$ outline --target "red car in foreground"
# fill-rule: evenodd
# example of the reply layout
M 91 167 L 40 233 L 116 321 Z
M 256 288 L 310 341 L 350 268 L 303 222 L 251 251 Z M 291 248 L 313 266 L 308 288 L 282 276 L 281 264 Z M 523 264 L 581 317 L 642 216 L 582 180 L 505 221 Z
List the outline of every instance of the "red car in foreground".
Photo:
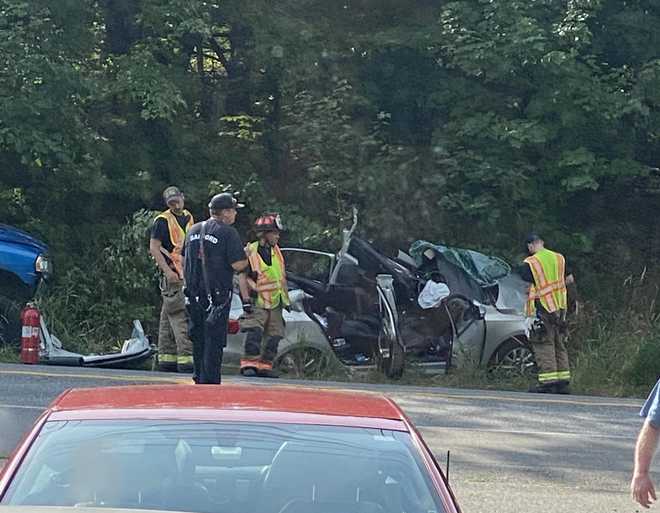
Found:
M 0 473 L 0 505 L 128 508 L 217 513 L 454 513 L 460 511 L 441 471 L 418 432 L 396 404 L 382 395 L 274 386 L 173 386 L 139 386 L 68 390 L 55 400 L 38 420 Z

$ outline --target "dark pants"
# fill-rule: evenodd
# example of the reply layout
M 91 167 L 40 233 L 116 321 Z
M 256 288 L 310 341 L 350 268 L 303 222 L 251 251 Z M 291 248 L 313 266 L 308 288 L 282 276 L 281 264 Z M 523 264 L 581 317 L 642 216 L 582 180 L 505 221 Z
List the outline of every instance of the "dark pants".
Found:
M 194 302 L 188 305 L 189 323 L 189 332 L 193 347 L 193 380 L 199 384 L 221 384 L 221 369 L 224 347 L 226 346 L 230 305 L 228 304 L 222 309 L 219 316 L 211 326 L 207 320 L 208 312 L 204 303 Z

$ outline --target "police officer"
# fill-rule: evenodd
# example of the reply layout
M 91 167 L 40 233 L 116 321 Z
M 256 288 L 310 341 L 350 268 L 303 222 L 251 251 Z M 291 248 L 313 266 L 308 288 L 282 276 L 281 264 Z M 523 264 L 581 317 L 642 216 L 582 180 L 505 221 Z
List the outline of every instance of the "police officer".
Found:
M 538 385 L 531 390 L 535 392 L 568 394 L 571 377 L 566 343 L 568 332 L 567 317 L 568 301 L 568 286 L 571 291 L 571 296 L 575 296 L 575 280 L 570 270 L 567 271 L 566 261 L 563 255 L 545 248 L 543 239 L 537 234 L 531 233 L 525 241 L 529 254 L 520 270 L 521 277 L 530 284 L 526 315 L 535 319 L 531 340 L 538 369 Z
M 168 208 L 156 217 L 152 227 L 150 241 L 150 252 L 162 273 L 160 286 L 163 303 L 160 316 L 158 340 L 159 351 L 158 356 L 159 371 L 192 372 L 192 344 L 188 335 L 188 327 L 183 292 L 183 262 L 182 253 L 186 232 L 193 224 L 193 217 L 184 207 L 184 196 L 176 186 L 170 186 L 163 191 L 163 199 Z
M 226 345 L 229 312 L 231 304 L 234 272 L 241 272 L 247 268 L 248 263 L 239 234 L 233 226 L 237 213 L 237 209 L 242 207 L 230 193 L 221 193 L 213 197 L 209 203 L 210 217 L 207 221 L 195 224 L 186 235 L 184 272 L 185 278 L 185 291 L 190 319 L 189 330 L 193 345 L 193 357 L 194 365 L 193 380 L 200 384 L 219 384 L 221 380 L 221 369 L 223 350 Z

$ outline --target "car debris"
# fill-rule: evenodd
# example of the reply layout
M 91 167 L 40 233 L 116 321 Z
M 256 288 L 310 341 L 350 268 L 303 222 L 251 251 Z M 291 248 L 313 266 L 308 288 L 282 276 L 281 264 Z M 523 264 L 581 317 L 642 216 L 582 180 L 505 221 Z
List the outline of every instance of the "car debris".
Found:
M 25 363 L 35 363 L 70 366 L 117 368 L 123 368 L 130 364 L 138 364 L 150 358 L 156 351 L 145 334 L 140 320 L 134 320 L 131 337 L 123 342 L 120 352 L 85 355 L 68 351 L 57 337 L 49 331 L 45 320 L 34 303 L 28 303 L 21 315 L 22 319 L 26 319 L 29 324 L 23 325 L 21 346 L 21 360 Z
M 294 248 L 281 248 L 287 259 L 289 283 L 305 292 L 304 309 L 325 334 L 334 353 L 343 364 L 352 368 L 377 366 L 391 377 L 400 377 L 406 364 L 414 364 L 428 372 L 447 372 L 451 367 L 472 364 L 487 366 L 514 373 L 528 373 L 534 369 L 533 353 L 527 343 L 527 320 L 523 312 L 527 286 L 503 260 L 472 251 L 419 241 L 412 245 L 409 254 L 402 251 L 393 259 L 378 251 L 367 241 L 354 235 L 358 220 L 355 214 L 352 228 L 345 231 L 342 247 L 337 254 Z M 435 308 L 425 308 L 419 304 L 420 295 L 434 274 L 439 275 L 450 293 L 440 298 Z

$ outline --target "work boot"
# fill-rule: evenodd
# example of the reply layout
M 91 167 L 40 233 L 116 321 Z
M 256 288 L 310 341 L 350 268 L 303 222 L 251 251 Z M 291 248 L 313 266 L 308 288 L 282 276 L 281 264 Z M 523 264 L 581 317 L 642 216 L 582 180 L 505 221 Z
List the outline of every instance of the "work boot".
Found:
M 555 393 L 557 394 L 568 395 L 571 393 L 570 388 L 570 382 L 568 381 L 561 381 L 555 384 Z
M 279 378 L 279 373 L 273 369 L 273 363 L 270 361 L 261 359 L 257 371 L 257 376 L 261 377 L 270 378 Z
M 532 393 L 554 393 L 555 391 L 555 385 L 554 383 L 552 384 L 541 384 L 535 385 L 529 388 L 529 392 Z
M 258 370 L 261 364 L 261 360 L 257 357 L 252 357 L 250 358 L 242 358 L 240 361 L 240 374 L 247 377 L 252 377 L 258 375 Z

